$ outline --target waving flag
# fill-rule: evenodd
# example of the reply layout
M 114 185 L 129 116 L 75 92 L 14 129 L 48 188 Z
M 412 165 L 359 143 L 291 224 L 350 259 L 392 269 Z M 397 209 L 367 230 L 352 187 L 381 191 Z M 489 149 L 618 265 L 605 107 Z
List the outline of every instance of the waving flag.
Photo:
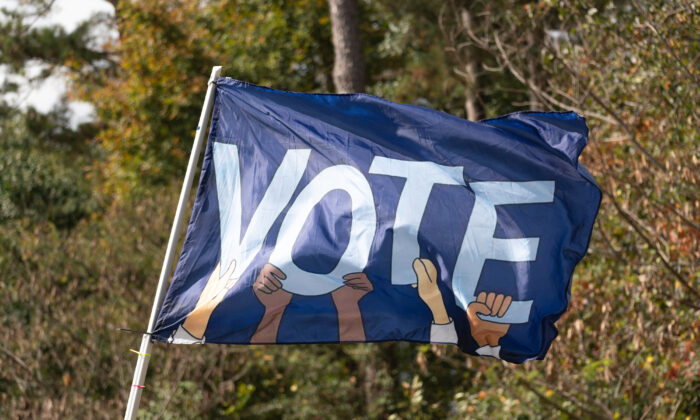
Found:
M 588 139 L 584 119 L 574 113 L 524 112 L 474 123 L 421 107 L 394 103 L 369 95 L 304 94 L 280 91 L 228 79 L 219 79 L 209 136 L 199 186 L 182 253 L 152 338 L 173 343 L 297 343 L 364 342 L 395 340 L 456 344 L 467 353 L 496 357 L 516 363 L 543 357 L 557 333 L 554 323 L 567 307 L 574 267 L 585 255 L 601 196 L 594 179 L 577 160 Z

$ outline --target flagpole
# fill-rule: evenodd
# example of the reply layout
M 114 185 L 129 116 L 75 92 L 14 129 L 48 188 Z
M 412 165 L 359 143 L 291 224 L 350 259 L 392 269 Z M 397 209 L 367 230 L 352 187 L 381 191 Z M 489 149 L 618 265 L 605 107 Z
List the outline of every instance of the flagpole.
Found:
M 147 332 L 143 335 L 140 348 L 124 419 L 129 420 L 135 419 L 137 414 L 149 361 L 152 344 L 150 336 L 154 329 L 158 314 L 164 300 L 167 280 L 169 279 L 175 257 L 176 246 L 182 229 L 185 213 L 185 209 L 190 193 L 196 167 L 204 140 L 207 132 L 206 128 L 213 107 L 216 84 L 221 72 L 222 66 L 214 66 L 212 70 L 192 149 L 177 207 L 156 292 L 148 326 Z

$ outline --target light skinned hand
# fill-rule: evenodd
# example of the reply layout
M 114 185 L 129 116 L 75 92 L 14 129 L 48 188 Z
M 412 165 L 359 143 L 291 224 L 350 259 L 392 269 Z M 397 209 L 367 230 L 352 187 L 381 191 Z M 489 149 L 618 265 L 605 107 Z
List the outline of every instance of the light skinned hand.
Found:
M 231 278 L 236 266 L 236 262 L 232 261 L 226 272 L 220 276 L 220 264 L 217 264 L 210 276 L 200 296 L 194 309 L 186 318 L 182 326 L 193 336 L 201 339 L 204 334 L 210 318 L 214 310 L 221 302 L 230 288 L 237 282 L 238 278 Z
M 415 259 L 413 263 L 413 268 L 418 282 L 412 286 L 417 287 L 419 296 L 429 308 L 433 315 L 434 322 L 437 324 L 446 324 L 450 322 L 445 306 L 442 295 L 437 282 L 438 277 L 437 269 L 430 259 Z

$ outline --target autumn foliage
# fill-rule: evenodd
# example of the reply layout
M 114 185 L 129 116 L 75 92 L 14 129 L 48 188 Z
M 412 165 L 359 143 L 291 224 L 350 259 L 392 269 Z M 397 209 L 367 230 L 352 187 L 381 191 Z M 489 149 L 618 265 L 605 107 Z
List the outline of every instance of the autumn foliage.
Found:
M 700 12 L 694 2 L 679 0 L 525 2 L 408 0 L 359 3 L 368 92 L 466 117 L 472 112 L 487 117 L 522 109 L 573 110 L 586 117 L 591 138 L 581 160 L 598 180 L 604 196 L 588 253 L 574 275 L 570 308 L 557 324 L 560 333 L 545 360 L 517 366 L 465 356 L 452 347 L 397 343 L 368 345 L 264 346 L 155 346 L 140 412 L 142 418 L 659 418 L 687 419 L 700 417 L 700 236 L 698 78 Z M 224 66 L 224 75 L 276 88 L 300 91 L 332 91 L 333 46 L 326 1 L 181 0 L 117 1 L 114 16 L 100 16 L 71 33 L 33 29 L 31 13 L 45 13 L 50 1 L 29 1 L 30 16 L 6 9 L 1 31 L 0 61 L 11 72 L 19 72 L 28 61 L 44 63 L 45 75 L 60 72 L 70 78 L 69 96 L 94 105 L 95 121 L 71 127 L 62 107 L 49 114 L 19 109 L 0 99 L 0 330 L 6 338 L 0 346 L 0 401 L 8 418 L 113 418 L 121 416 L 126 402 L 140 336 L 116 328 L 145 329 L 181 182 L 212 64 Z M 5 83 L 3 94 L 17 88 Z

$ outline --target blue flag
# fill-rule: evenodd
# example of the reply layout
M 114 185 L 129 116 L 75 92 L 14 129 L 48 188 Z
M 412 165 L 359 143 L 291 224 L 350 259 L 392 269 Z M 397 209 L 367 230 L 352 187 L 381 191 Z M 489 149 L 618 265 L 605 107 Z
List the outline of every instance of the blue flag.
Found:
M 368 342 L 395 340 L 455 344 L 468 353 L 499 358 L 516 363 L 544 356 L 557 333 L 554 323 L 567 308 L 574 267 L 585 255 L 601 197 L 596 181 L 577 160 L 588 139 L 584 119 L 575 113 L 523 112 L 475 123 L 422 107 L 393 103 L 367 94 L 306 94 L 280 91 L 225 78 L 218 81 L 211 127 L 196 198 L 184 245 L 171 285 L 159 315 L 153 339 L 177 343 L 301 343 Z

